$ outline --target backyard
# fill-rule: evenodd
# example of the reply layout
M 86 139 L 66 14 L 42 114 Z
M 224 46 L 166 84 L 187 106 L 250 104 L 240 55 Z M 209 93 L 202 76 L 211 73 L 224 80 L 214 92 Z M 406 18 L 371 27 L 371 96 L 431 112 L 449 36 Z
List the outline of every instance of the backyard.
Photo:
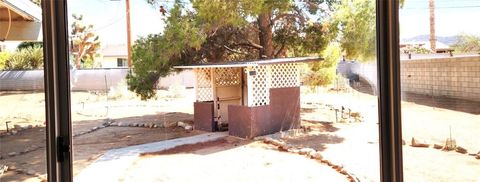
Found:
M 304 179 L 301 181 L 348 181 L 351 177 L 361 181 L 379 181 L 379 149 L 377 115 L 377 97 L 371 95 L 365 90 L 334 91 L 326 89 L 311 90 L 302 87 L 302 129 L 269 136 L 266 138 L 284 143 L 293 148 L 302 149 L 312 149 L 324 157 L 319 158 L 304 156 L 299 152 L 294 150 L 285 152 L 262 137 L 251 140 L 229 137 L 206 143 L 182 146 L 163 151 L 141 154 L 118 179 L 125 181 L 151 180 L 160 181 L 194 181 L 206 176 L 216 176 L 211 181 L 253 181 L 260 177 L 268 181 L 290 181 L 294 179 Z M 77 175 L 109 150 L 178 138 L 194 136 L 204 133 L 187 127 L 193 124 L 193 88 L 179 91 L 159 91 L 157 99 L 144 102 L 129 94 L 106 98 L 105 94 L 92 92 L 72 92 L 72 109 L 74 153 L 74 175 Z M 403 148 L 405 181 L 475 181 L 479 178 L 480 161 L 473 155 L 480 151 L 479 131 L 480 127 L 479 107 L 471 107 L 478 103 L 459 100 L 443 99 L 452 109 L 441 108 L 442 98 L 437 98 L 433 104 L 429 97 L 418 95 L 408 95 L 407 100 L 402 103 L 403 137 L 406 143 Z M 45 158 L 44 95 L 40 92 L 1 92 L 0 103 L 15 103 L 0 110 L 2 121 L 9 121 L 10 130 L 17 125 L 15 134 L 6 135 L 6 124 L 1 125 L 0 152 L 1 158 L 0 163 L 9 167 L 1 177 L 1 181 L 45 181 Z M 448 152 L 432 148 L 433 144 L 444 145 L 445 141 L 450 135 L 450 128 L 457 145 L 466 149 L 468 153 L 464 154 L 453 151 Z M 343 120 L 340 114 L 342 106 L 345 112 L 359 113 L 362 121 L 356 121 L 347 116 Z M 427 148 L 419 148 L 410 146 L 412 137 L 431 145 Z M 233 178 L 232 176 L 240 173 L 245 175 Z M 162 169 L 163 173 L 156 173 L 157 169 Z M 342 175 L 342 168 L 347 175 Z

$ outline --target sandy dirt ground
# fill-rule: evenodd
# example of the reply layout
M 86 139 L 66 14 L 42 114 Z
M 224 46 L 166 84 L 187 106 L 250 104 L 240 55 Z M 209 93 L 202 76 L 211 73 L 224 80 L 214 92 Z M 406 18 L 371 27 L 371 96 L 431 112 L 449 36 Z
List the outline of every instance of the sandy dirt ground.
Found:
M 456 141 L 457 145 L 467 149 L 468 153 L 475 154 L 480 151 L 480 103 L 455 99 L 435 98 L 433 103 L 431 97 L 404 93 L 403 96 L 405 101 L 402 102 L 402 135 L 407 144 L 403 146 L 403 161 L 405 181 L 478 181 L 480 177 L 480 161 L 467 154 L 461 154 L 453 151 L 447 152 L 431 148 L 418 148 L 410 146 L 411 137 L 415 137 L 430 144 L 444 145 L 445 141 L 449 135 L 449 128 L 452 127 L 452 136 Z M 365 181 L 379 181 L 379 150 L 377 108 L 377 97 L 369 94 L 354 91 L 350 92 L 336 92 L 321 90 L 316 94 L 302 94 L 302 104 L 307 105 L 317 103 L 322 103 L 316 109 L 302 113 L 302 118 L 310 120 L 305 125 L 330 129 L 325 132 L 312 131 L 306 136 L 293 137 L 285 140 L 289 143 L 302 146 L 308 146 L 323 151 L 324 157 L 335 162 L 343 165 L 346 169 Z M 356 123 L 335 123 L 335 112 L 324 105 L 331 105 L 335 108 L 350 108 L 356 112 L 360 112 L 364 118 L 364 122 Z
M 432 98 L 419 95 L 405 94 L 402 104 L 402 120 L 403 137 L 407 143 L 403 149 L 405 181 L 476 181 L 480 176 L 480 161 L 471 156 L 454 152 L 445 152 L 431 148 L 417 148 L 409 146 L 412 137 L 434 144 L 442 144 L 450 134 L 450 127 L 457 145 L 464 147 L 472 154 L 480 151 L 480 103 L 444 98 Z M 335 92 L 321 89 L 314 93 L 302 88 L 302 125 L 310 127 L 312 131 L 296 136 L 287 136 L 284 140 L 288 143 L 296 146 L 313 148 L 322 152 L 323 157 L 336 164 L 340 164 L 348 171 L 363 181 L 379 181 L 379 159 L 377 98 L 366 91 Z M 251 141 L 233 140 L 222 144 L 183 151 L 175 151 L 171 154 L 146 155 L 139 160 L 124 177 L 124 181 L 139 181 L 134 177 L 139 177 L 145 180 L 159 179 L 160 174 L 176 180 L 201 179 L 197 171 L 179 170 L 183 166 L 205 172 L 214 181 L 216 176 L 237 181 L 237 179 L 254 180 L 256 176 L 264 176 L 268 179 L 290 181 L 289 175 L 303 180 L 320 179 L 316 171 L 322 171 L 323 179 L 331 177 L 334 182 L 338 173 L 330 173 L 324 166 L 302 156 L 275 151 L 267 146 Z M 177 121 L 193 122 L 193 97 L 171 98 L 168 93 L 162 93 L 158 100 L 145 102 L 132 97 L 125 98 L 107 99 L 105 95 L 85 92 L 73 92 L 72 100 L 73 133 L 78 134 L 100 125 L 109 119 L 117 123 L 151 123 L 170 126 Z M 8 92 L 0 94 L 0 103 L 12 103 L 0 106 L 0 132 L 5 132 L 5 121 L 11 121 L 10 128 L 16 123 L 22 126 L 35 125 L 41 126 L 21 131 L 17 135 L 0 137 L 0 164 L 12 165 L 44 175 L 45 171 L 45 155 L 44 104 L 43 93 Z M 201 133 L 197 131 L 189 132 L 177 127 L 159 128 L 117 127 L 111 126 L 87 134 L 74 137 L 74 170 L 75 174 L 110 149 L 193 135 Z M 346 123 L 338 122 L 333 109 L 343 107 L 347 111 L 362 113 L 363 122 Z M 0 177 L 0 181 L 39 181 L 39 178 L 10 171 Z M 9 157 L 8 153 L 15 152 L 19 153 L 29 147 L 35 147 L 39 149 L 20 155 Z M 179 165 L 156 166 L 160 161 Z M 192 90 L 188 90 L 186 95 L 193 96 Z M 274 174 L 289 174 L 278 178 Z M 296 168 L 291 166 L 309 166 Z M 229 174 L 236 176 L 233 180 Z M 180 174 L 185 177 L 176 178 Z
M 266 181 L 278 182 L 285 181 L 300 181 L 305 182 L 312 181 L 348 181 L 345 177 L 328 166 L 319 162 L 303 156 L 278 151 L 277 149 L 263 143 L 240 139 L 229 136 L 226 140 L 217 141 L 199 145 L 194 145 L 175 149 L 158 153 L 145 155 L 135 162 L 124 176 L 121 181 L 160 181 L 179 182 L 200 181 L 223 182 Z
M 176 122 L 181 121 L 188 123 L 193 123 L 193 107 L 191 93 L 187 93 L 185 97 L 173 99 L 165 95 L 161 99 L 149 101 L 141 101 L 135 98 L 120 98 L 107 100 L 105 95 L 85 92 L 72 92 L 72 116 L 73 134 L 78 134 L 89 130 L 111 120 L 115 123 L 132 124 L 141 124 L 146 123 L 161 126 L 167 125 L 167 127 L 151 128 L 110 126 L 82 135 L 77 136 L 73 138 L 74 164 L 73 171 L 75 176 L 82 169 L 100 156 L 106 151 L 111 149 L 195 135 L 203 132 L 198 131 L 186 131 L 182 128 L 175 126 Z M 30 125 L 39 126 L 20 131 L 15 135 L 1 136 L 0 141 L 0 164 L 11 166 L 40 175 L 41 179 L 32 175 L 10 171 L 0 176 L 0 181 L 41 181 L 45 176 L 46 156 L 45 152 L 44 99 L 43 93 L 21 92 L 0 93 L 0 103 L 13 103 L 9 105 L 2 105 L 0 109 L 0 120 L 9 121 L 10 129 L 15 125 L 26 127 Z M 22 153 L 25 149 L 34 147 L 39 149 L 26 153 Z M 0 132 L 6 132 L 6 127 L 4 122 L 0 126 Z M 18 154 L 14 156 L 9 156 L 13 152 Z M 158 94 L 168 95 L 162 91 Z

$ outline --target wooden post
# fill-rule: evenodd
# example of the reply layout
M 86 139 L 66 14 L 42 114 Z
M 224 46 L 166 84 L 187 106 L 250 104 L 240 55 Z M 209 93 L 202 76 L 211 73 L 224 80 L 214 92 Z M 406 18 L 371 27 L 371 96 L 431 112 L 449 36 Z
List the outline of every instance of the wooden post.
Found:
M 130 5 L 129 1 L 131 0 L 126 0 L 126 16 L 127 34 L 127 44 L 128 56 L 127 55 L 128 62 L 128 68 L 132 69 L 132 55 L 131 40 L 130 15 Z
M 212 97 L 214 104 L 214 118 L 218 117 L 218 111 L 217 104 L 218 104 L 216 91 L 215 76 L 215 68 L 210 68 L 211 83 L 212 93 Z

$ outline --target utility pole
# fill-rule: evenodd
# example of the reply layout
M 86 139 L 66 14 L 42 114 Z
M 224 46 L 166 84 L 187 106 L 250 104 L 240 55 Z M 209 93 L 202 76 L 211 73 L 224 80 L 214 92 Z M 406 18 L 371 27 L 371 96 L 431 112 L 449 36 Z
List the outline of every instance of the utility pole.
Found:
M 128 68 L 131 69 L 132 67 L 132 57 L 131 40 L 130 15 L 130 0 L 126 0 L 126 16 L 127 34 L 127 47 L 128 53 L 127 57 L 128 61 Z
M 436 50 L 436 44 L 435 27 L 435 5 L 434 0 L 429 0 L 429 4 L 430 22 L 430 46 L 431 49 L 435 54 Z

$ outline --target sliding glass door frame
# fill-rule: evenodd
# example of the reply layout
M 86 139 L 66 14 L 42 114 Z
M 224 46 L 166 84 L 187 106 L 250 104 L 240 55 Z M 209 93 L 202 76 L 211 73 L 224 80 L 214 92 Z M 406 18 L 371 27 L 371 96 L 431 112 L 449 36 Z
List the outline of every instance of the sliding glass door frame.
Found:
M 399 182 L 403 181 L 402 148 L 401 105 L 400 65 L 399 40 L 399 0 L 376 0 L 376 22 L 377 72 L 377 83 L 379 91 L 378 104 L 378 108 L 380 151 L 380 159 L 381 181 L 386 182 Z
M 68 60 L 68 25 L 67 0 L 42 0 L 43 14 L 43 31 L 45 66 L 45 83 L 47 134 L 47 165 L 48 181 L 53 182 L 61 181 L 65 182 L 72 181 L 72 140 L 69 72 L 70 66 Z M 378 107 L 380 146 L 380 158 L 381 182 L 403 182 L 401 125 L 400 94 L 400 71 L 398 13 L 399 4 L 398 0 L 376 0 L 377 62 L 378 70 L 377 74 L 379 90 Z
M 46 142 L 47 146 L 46 150 L 47 158 L 47 176 L 49 182 L 60 181 L 65 182 L 72 181 L 72 166 L 73 162 L 72 157 L 72 148 L 70 90 L 70 81 L 69 70 L 70 72 L 68 45 L 68 25 L 67 0 L 42 0 L 42 21 L 45 63 L 44 64 L 45 102 L 46 100 Z

